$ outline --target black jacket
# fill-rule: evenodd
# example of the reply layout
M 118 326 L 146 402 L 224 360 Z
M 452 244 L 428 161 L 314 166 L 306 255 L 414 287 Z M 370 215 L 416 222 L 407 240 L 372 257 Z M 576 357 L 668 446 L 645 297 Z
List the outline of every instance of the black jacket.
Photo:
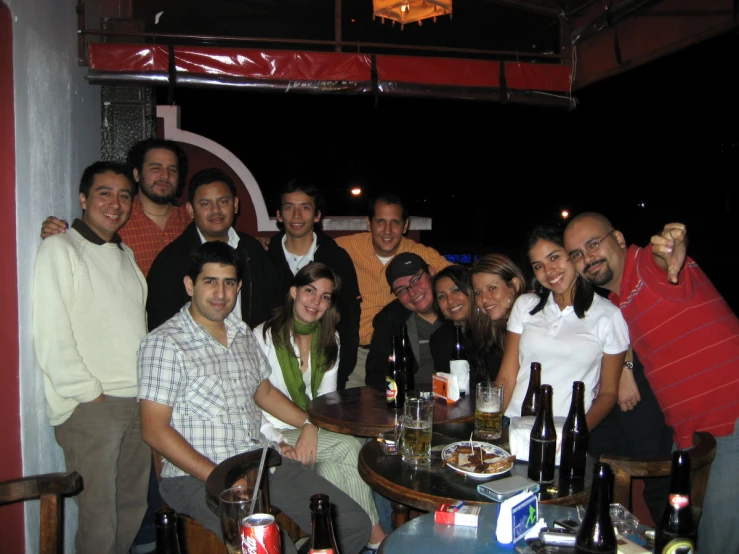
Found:
M 497 376 L 502 360 L 502 352 L 497 349 L 479 356 L 473 351 L 469 341 L 465 335 L 464 345 L 468 360 L 470 364 L 470 390 L 473 390 L 477 382 L 489 380 L 494 381 Z M 448 320 L 430 336 L 430 348 L 434 363 L 435 370 L 449 373 L 451 355 L 456 342 L 455 324 Z
M 317 247 L 313 261 L 324 263 L 337 273 L 341 282 L 341 290 L 339 302 L 340 321 L 337 327 L 340 340 L 340 355 L 337 379 L 337 389 L 343 390 L 349 377 L 356 365 L 359 340 L 360 305 L 361 299 L 355 267 L 348 253 L 330 237 L 316 227 Z M 294 277 L 285 257 L 282 242 L 285 232 L 283 231 L 271 237 L 268 254 L 278 274 L 278 288 L 281 299 L 285 296 Z
M 190 299 L 185 289 L 183 278 L 191 263 L 191 255 L 202 244 L 195 224 L 193 221 L 179 237 L 164 248 L 155 259 L 147 277 L 148 289 L 147 310 L 149 330 L 153 330 L 176 314 Z M 277 274 L 261 243 L 255 238 L 237 231 L 240 240 L 237 249 L 241 262 L 242 283 L 241 296 L 242 319 L 252 328 L 267 320 L 280 302 L 277 285 Z
M 391 339 L 393 334 L 401 335 L 401 325 L 406 324 L 413 313 L 402 305 L 399 300 L 395 299 L 381 310 L 373 319 L 373 334 L 366 362 L 366 369 L 365 384 L 373 386 L 384 386 L 388 367 L 388 362 L 391 352 Z M 415 362 L 414 373 L 418 372 L 418 354 L 414 352 Z

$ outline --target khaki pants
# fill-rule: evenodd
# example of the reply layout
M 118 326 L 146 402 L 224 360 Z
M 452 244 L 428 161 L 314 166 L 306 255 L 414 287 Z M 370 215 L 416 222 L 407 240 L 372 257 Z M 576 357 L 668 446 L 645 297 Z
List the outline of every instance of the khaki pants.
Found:
M 354 371 L 349 375 L 346 388 L 352 388 L 365 386 L 366 369 L 366 365 L 369 349 L 367 348 L 359 347 L 357 353 L 357 362 Z
M 67 471 L 77 471 L 83 478 L 83 491 L 73 498 L 79 507 L 79 523 L 75 541 L 77 554 L 127 554 L 137 534 L 147 508 L 147 491 L 151 461 L 151 448 L 142 440 L 139 407 L 136 398 L 119 398 L 107 396 L 103 401 L 79 404 L 69 419 L 55 428 L 56 440 L 64 451 Z

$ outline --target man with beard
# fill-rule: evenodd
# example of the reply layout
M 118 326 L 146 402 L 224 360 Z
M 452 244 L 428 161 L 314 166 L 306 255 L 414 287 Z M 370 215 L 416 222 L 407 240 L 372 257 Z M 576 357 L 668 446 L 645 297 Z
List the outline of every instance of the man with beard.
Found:
M 611 301 L 619 307 L 629 327 L 631 344 L 644 366 L 646 376 L 662 409 L 667 424 L 673 428 L 673 439 L 677 448 L 690 449 L 693 432 L 704 431 L 712 433 L 717 441 L 716 455 L 712 464 L 699 525 L 697 551 L 709 553 L 726 551 L 727 546 L 739 544 L 739 517 L 735 508 L 735 491 L 739 489 L 739 477 L 735 467 L 739 452 L 739 320 L 702 270 L 687 254 L 687 232 L 684 224 L 668 223 L 661 233 L 652 237 L 651 248 L 628 246 L 623 235 L 600 213 L 582 213 L 567 225 L 564 236 L 567 252 L 578 273 L 584 278 L 608 290 Z
M 156 138 L 151 138 L 135 143 L 127 154 L 127 162 L 133 170 L 133 176 L 138 185 L 138 192 L 133 201 L 131 217 L 119 233 L 123 241 L 133 250 L 136 261 L 143 274 L 147 276 L 153 262 L 160 251 L 182 233 L 191 220 L 186 207 L 177 200 L 185 183 L 188 167 L 188 159 L 186 154 L 175 141 Z M 46 238 L 51 235 L 63 232 L 68 228 L 67 222 L 51 216 L 42 225 L 41 237 Z

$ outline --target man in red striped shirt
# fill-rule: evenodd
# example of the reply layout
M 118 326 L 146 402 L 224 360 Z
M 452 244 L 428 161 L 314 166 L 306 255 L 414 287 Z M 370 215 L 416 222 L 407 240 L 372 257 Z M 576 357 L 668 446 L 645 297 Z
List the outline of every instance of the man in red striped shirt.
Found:
M 721 552 L 730 545 L 739 545 L 739 517 L 734 498 L 739 487 L 739 474 L 733 466 L 739 459 L 739 320 L 702 270 L 686 253 L 687 230 L 681 223 L 668 223 L 661 233 L 652 237 L 650 247 L 627 246 L 624 236 L 600 213 L 584 213 L 574 217 L 565 230 L 565 245 L 571 260 L 582 277 L 610 291 L 609 299 L 620 308 L 629 327 L 631 343 L 644 365 L 645 373 L 663 411 L 666 423 L 673 428 L 676 447 L 683 449 L 691 447 L 693 431 L 708 431 L 716 437 L 717 449 L 706 492 L 698 537 L 698 552 Z

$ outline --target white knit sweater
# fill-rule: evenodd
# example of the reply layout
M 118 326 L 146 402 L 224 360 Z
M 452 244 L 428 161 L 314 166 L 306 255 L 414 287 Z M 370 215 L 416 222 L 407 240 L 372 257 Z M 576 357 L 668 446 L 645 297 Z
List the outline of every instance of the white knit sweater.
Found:
M 112 244 L 95 245 L 71 228 L 65 233 L 53 236 L 43 241 L 38 251 L 35 263 L 33 302 L 33 332 L 36 355 L 43 372 L 49 422 L 54 426 L 61 424 L 70 416 L 78 404 L 91 401 L 103 393 L 118 397 L 135 397 L 137 393 L 137 349 L 146 332 L 145 306 L 147 291 L 145 278 L 137 266 L 129 246 Z

